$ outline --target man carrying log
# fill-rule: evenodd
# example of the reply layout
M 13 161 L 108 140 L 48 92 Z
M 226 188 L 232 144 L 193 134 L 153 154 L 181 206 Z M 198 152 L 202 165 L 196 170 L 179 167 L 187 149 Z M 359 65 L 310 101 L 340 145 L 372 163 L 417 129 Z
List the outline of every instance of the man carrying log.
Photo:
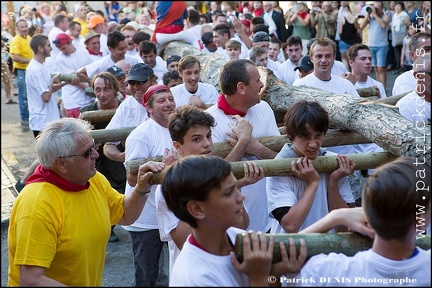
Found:
M 219 96 L 216 104 L 206 110 L 215 118 L 217 124 L 212 130 L 212 138 L 214 143 L 223 142 L 227 141 L 234 147 L 225 158 L 230 162 L 243 160 L 272 159 L 276 156 L 277 152 L 269 149 L 259 142 L 256 138 L 258 137 L 275 136 L 280 135 L 273 112 L 267 102 L 261 101 L 259 93 L 263 85 L 260 79 L 259 71 L 252 61 L 245 59 L 240 59 L 227 62 L 222 69 L 220 76 L 220 85 L 222 92 Z M 245 205 L 248 211 L 253 211 L 250 216 L 250 224 L 248 228 L 253 230 L 266 232 L 270 227 L 270 221 L 266 205 L 267 201 L 265 190 L 266 177 L 252 185 L 246 186 L 243 191 L 248 196 L 245 201 Z M 246 157 L 245 153 L 250 154 Z

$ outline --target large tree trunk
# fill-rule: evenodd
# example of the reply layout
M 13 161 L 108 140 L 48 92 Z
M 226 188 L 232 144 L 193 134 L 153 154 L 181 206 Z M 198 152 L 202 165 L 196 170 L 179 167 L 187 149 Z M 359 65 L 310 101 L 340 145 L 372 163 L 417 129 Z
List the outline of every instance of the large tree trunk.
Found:
M 366 101 L 361 98 L 348 95 L 340 95 L 310 87 L 296 87 L 287 85 L 276 77 L 272 71 L 260 67 L 261 80 L 264 84 L 261 94 L 263 99 L 269 103 L 275 113 L 284 114 L 292 104 L 302 99 L 319 102 L 329 113 L 332 127 L 337 129 L 352 130 L 367 138 L 395 155 L 412 156 L 431 161 L 431 130 L 430 125 L 416 127 L 416 124 L 411 122 L 402 116 L 394 109 L 390 109 L 373 101 Z M 222 65 L 227 61 L 218 55 L 203 53 L 189 44 L 178 42 L 170 42 L 165 49 L 165 55 L 194 55 L 202 62 L 202 81 L 218 87 L 218 81 Z
M 302 86 L 296 87 L 287 85 L 278 79 L 271 70 L 265 68 L 259 67 L 261 78 L 264 84 L 262 91 L 262 99 L 268 103 L 275 112 L 285 113 L 289 107 L 300 100 L 317 101 L 329 114 L 331 128 L 354 131 L 367 138 L 389 152 L 399 156 L 410 156 L 417 157 L 421 159 L 431 160 L 431 127 L 422 123 L 417 125 L 400 115 L 396 109 L 390 109 L 384 105 L 376 104 L 375 101 L 371 102 L 355 96 L 344 94 L 336 94 L 312 87 Z

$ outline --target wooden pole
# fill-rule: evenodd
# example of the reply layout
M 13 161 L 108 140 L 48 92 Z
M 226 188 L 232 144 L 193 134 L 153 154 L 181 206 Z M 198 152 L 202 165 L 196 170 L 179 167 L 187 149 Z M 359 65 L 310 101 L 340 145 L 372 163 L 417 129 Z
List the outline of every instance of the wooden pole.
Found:
M 372 142 L 364 137 L 354 132 L 348 131 L 335 130 L 331 129 L 325 135 L 322 146 L 325 147 L 341 145 L 361 144 L 370 143 Z M 258 141 L 268 148 L 276 152 L 280 151 L 284 145 L 291 142 L 285 134 L 280 136 L 273 136 L 256 138 Z M 130 169 L 129 172 L 133 174 L 138 172 L 139 166 L 149 161 L 153 161 L 162 162 L 162 155 L 148 158 L 141 158 L 128 161 L 127 165 Z M 214 143 L 212 153 L 214 155 L 224 158 L 231 152 L 232 146 L 226 142 L 222 142 L 218 143 Z M 108 132 L 103 134 L 111 134 L 105 136 L 105 139 L 111 139 L 110 136 L 118 135 L 116 131 L 115 133 Z M 97 134 L 96 137 L 93 136 L 96 142 L 102 143 L 104 141 L 99 141 Z M 123 132 L 125 134 L 122 129 L 119 134 Z M 111 141 L 115 140 L 108 140 Z
M 397 158 L 397 156 L 387 152 L 376 152 L 372 153 L 352 154 L 345 154 L 355 162 L 355 170 L 364 170 L 376 168 Z M 291 161 L 297 161 L 298 158 L 287 158 L 285 159 L 258 160 L 254 160 L 258 167 L 262 167 L 264 170 L 264 174 L 266 177 L 271 176 L 285 176 L 292 175 L 291 168 Z M 328 173 L 338 169 L 338 162 L 335 156 L 318 156 L 312 161 L 313 165 L 317 172 L 322 173 Z M 236 162 L 230 162 L 231 166 L 232 172 L 237 179 L 240 179 L 244 177 L 244 169 L 243 167 L 244 161 L 240 161 Z M 162 183 L 162 173 L 155 173 L 149 182 L 153 185 Z M 131 167 L 131 161 L 127 161 L 126 167 L 129 173 L 137 174 L 139 166 Z
M 116 110 L 117 109 L 110 109 L 108 110 L 104 110 L 88 111 L 81 113 L 82 119 L 86 120 L 92 123 L 92 124 L 104 122 L 110 122 L 110 121 Z
M 89 131 L 96 143 L 103 143 L 110 142 L 121 141 L 125 140 L 130 133 L 137 127 L 135 126 L 131 127 L 127 127 L 114 129 L 101 129 L 93 130 Z
M 372 247 L 373 239 L 358 233 L 346 232 L 344 233 L 318 233 L 300 234 L 296 233 L 274 234 L 274 247 L 272 263 L 281 262 L 282 260 L 279 246 L 275 243 L 284 242 L 288 256 L 289 254 L 289 238 L 293 238 L 295 243 L 297 256 L 300 248 L 299 239 L 302 238 L 305 240 L 307 248 L 307 259 L 315 255 L 322 254 L 320 253 L 328 254 L 332 252 L 345 254 L 347 256 L 354 256 L 357 252 L 367 250 Z M 235 254 L 239 262 L 243 262 L 243 237 L 242 233 L 237 234 L 234 249 Z M 416 240 L 416 246 L 417 246 L 425 250 L 431 249 L 431 240 L 430 235 L 423 235 L 425 236 Z M 268 243 L 270 234 L 264 234 Z

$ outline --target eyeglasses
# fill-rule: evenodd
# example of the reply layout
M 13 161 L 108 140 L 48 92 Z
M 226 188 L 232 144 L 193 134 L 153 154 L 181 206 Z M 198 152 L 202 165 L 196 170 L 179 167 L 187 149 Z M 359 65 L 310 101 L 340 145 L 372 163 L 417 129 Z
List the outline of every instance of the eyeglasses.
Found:
M 61 158 L 65 158 L 79 156 L 83 157 L 87 159 L 87 158 L 91 157 L 92 153 L 92 149 L 95 149 L 96 151 L 96 144 L 94 140 L 93 141 L 93 142 L 92 146 L 81 154 L 65 156 L 58 157 Z
M 142 85 L 146 83 L 148 83 L 146 82 L 150 79 L 147 79 L 143 81 L 129 80 L 128 83 L 130 85 Z

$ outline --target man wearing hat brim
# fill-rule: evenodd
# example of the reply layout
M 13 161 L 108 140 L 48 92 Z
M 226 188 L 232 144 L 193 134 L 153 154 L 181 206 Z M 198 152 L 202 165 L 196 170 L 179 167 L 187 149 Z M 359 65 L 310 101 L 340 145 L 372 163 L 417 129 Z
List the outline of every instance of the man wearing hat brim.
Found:
M 311 56 L 307 55 L 303 57 L 300 62 L 300 65 L 294 68 L 294 71 L 299 71 L 299 78 L 302 78 L 312 73 L 314 69 L 313 63 L 311 62 L 310 57 Z
M 84 43 L 91 59 L 93 60 L 92 62 L 97 60 L 103 57 L 104 55 L 102 51 L 101 53 L 100 34 L 97 33 L 93 31 L 89 31 L 85 36 L 84 39 Z
M 106 33 L 108 32 L 108 28 L 105 19 L 100 15 L 97 14 L 90 17 L 87 26 L 88 30 L 100 34 L 100 39 L 101 51 L 105 54 L 103 55 L 107 55 L 109 54 L 109 50 L 107 44 L 107 37 Z
M 149 113 L 149 119 L 134 129 L 126 139 L 125 162 L 142 158 L 147 158 L 162 155 L 174 159 L 175 151 L 168 128 L 168 117 L 174 112 L 176 107 L 174 99 L 169 87 L 162 85 L 152 85 L 143 96 L 143 104 Z M 158 274 L 158 268 L 159 259 L 164 243 L 161 241 L 159 232 L 155 206 L 155 192 L 157 185 L 152 185 L 146 204 L 141 214 L 136 222 L 129 226 L 123 226 L 123 228 L 129 231 L 132 246 L 134 261 L 138 265 L 134 265 L 134 286 L 139 287 L 151 287 L 155 286 Z M 137 180 L 136 174 L 128 174 L 128 182 L 126 186 L 126 195 L 131 194 Z

